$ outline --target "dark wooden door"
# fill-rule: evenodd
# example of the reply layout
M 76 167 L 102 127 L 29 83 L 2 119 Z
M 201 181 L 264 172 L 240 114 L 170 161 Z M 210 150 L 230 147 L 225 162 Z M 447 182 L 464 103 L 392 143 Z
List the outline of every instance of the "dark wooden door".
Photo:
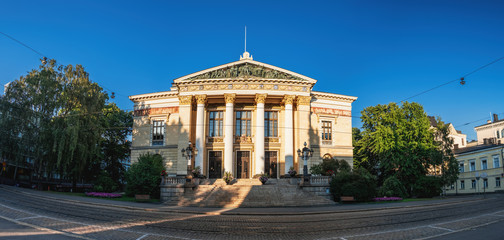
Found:
M 275 151 L 266 151 L 265 154 L 265 173 L 267 173 L 270 177 L 271 178 L 277 178 L 277 152 Z
M 237 154 L 237 178 L 249 178 L 249 168 L 250 156 L 250 152 L 248 151 L 238 151 Z
M 221 175 L 222 169 L 222 151 L 210 151 L 209 154 L 209 178 L 222 178 L 222 173 Z

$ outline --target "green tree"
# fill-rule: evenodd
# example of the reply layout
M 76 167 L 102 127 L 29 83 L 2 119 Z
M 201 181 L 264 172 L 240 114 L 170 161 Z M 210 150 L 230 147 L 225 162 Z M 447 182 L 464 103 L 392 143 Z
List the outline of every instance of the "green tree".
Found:
M 126 173 L 126 179 L 127 183 L 126 192 L 127 195 L 131 196 L 135 194 L 148 194 L 155 198 L 159 198 L 160 190 L 159 185 L 161 181 L 161 172 L 165 169 L 163 164 L 163 160 L 161 156 L 157 154 L 155 155 L 148 153 L 139 157 L 137 162 L 133 163 L 129 169 Z
M 405 186 L 408 191 L 411 192 L 412 186 L 419 177 L 426 175 L 427 171 L 433 164 L 432 153 L 437 148 L 428 118 L 421 105 L 416 103 L 403 102 L 401 106 L 393 103 L 368 107 L 362 111 L 362 138 L 359 142 L 357 165 L 365 168 L 372 172 L 375 170 L 381 183 L 385 179 L 391 176 L 396 176 Z
M 104 132 L 102 136 L 101 146 L 104 166 L 105 169 L 116 184 L 120 185 L 124 180 L 124 176 L 125 170 L 121 161 L 127 159 L 130 155 L 130 149 L 131 143 L 128 139 L 132 131 L 133 118 L 131 113 L 120 109 L 113 103 L 108 103 L 103 110 L 103 117 L 102 119 L 104 128 Z
M 48 163 L 50 158 L 50 143 L 52 131 L 51 130 L 52 120 L 60 103 L 57 99 L 62 90 L 54 60 L 49 63 L 43 65 L 37 70 L 33 70 L 25 76 L 21 76 L 18 80 L 11 82 L 4 97 L 2 113 L 2 128 L 6 135 L 8 140 L 18 145 L 16 146 L 11 146 L 11 155 L 15 155 L 15 160 L 16 168 L 22 164 L 30 168 L 33 172 L 40 180 L 42 172 L 51 167 Z M 28 165 L 27 159 L 31 160 Z
M 454 155 L 453 150 L 453 138 L 450 137 L 450 129 L 449 124 L 445 124 L 438 116 L 437 121 L 434 134 L 435 134 L 435 139 L 438 146 L 436 150 L 435 155 L 434 169 L 440 169 L 441 173 L 441 182 L 444 186 L 454 184 L 458 178 L 459 172 L 458 163 Z
M 131 131 L 132 121 L 131 114 L 121 110 L 113 103 L 106 104 L 108 96 L 98 84 L 91 81 L 88 74 L 81 65 L 71 66 L 57 65 L 55 60 L 49 60 L 36 69 L 10 83 L 6 93 L 0 100 L 0 133 L 2 137 L 0 141 L 0 151 L 3 158 L 8 160 L 18 166 L 27 165 L 40 181 L 43 175 L 49 177 L 54 173 L 59 173 L 61 177 L 74 183 L 83 180 L 89 182 L 95 179 L 103 169 L 108 171 L 113 179 L 118 181 L 124 173 L 119 161 L 129 156 L 129 144 L 127 140 Z

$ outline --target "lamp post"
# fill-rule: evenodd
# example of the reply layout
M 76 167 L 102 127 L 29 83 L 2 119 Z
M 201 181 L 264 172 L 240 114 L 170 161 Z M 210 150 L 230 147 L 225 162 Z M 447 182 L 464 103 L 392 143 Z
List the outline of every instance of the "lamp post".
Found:
M 191 162 L 193 154 L 193 150 L 191 142 L 189 141 L 188 147 L 184 149 L 181 150 L 183 158 L 184 157 L 186 157 L 187 161 L 187 172 L 186 181 L 189 182 L 192 176 L 191 169 Z
M 307 143 L 305 141 L 304 143 L 304 147 L 302 150 L 300 149 L 297 150 L 298 156 L 303 159 L 304 163 L 303 170 L 303 180 L 305 183 L 309 181 L 309 177 L 308 173 L 307 164 L 308 159 L 313 156 L 313 150 L 307 147 Z

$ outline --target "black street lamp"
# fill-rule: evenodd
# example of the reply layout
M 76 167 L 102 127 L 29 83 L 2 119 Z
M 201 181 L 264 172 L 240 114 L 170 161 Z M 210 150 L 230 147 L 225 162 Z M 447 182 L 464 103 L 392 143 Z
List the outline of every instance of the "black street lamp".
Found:
M 191 145 L 192 145 L 190 141 L 188 147 L 184 149 L 184 147 L 181 151 L 183 157 L 186 157 L 187 161 L 187 179 L 190 181 L 192 175 L 191 170 L 191 162 L 193 154 L 193 149 Z
M 309 177 L 308 173 L 307 164 L 308 159 L 313 156 L 313 150 L 307 147 L 307 143 L 305 141 L 304 143 L 304 147 L 302 150 L 300 149 L 297 150 L 298 156 L 304 160 L 303 174 L 303 178 L 305 183 L 309 181 Z

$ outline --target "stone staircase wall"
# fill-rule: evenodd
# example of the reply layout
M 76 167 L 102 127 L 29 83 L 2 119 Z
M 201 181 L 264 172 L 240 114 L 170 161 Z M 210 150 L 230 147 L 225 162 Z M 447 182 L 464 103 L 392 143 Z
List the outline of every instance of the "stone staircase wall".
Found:
M 195 186 L 184 186 L 184 193 L 163 202 L 170 205 L 186 206 L 209 207 L 277 207 L 300 206 L 311 206 L 330 205 L 335 203 L 326 198 L 310 192 L 306 191 L 299 187 L 296 181 L 289 179 L 271 179 L 264 185 L 257 179 L 243 179 L 233 180 L 232 185 L 228 185 L 221 179 L 199 179 L 199 184 Z

